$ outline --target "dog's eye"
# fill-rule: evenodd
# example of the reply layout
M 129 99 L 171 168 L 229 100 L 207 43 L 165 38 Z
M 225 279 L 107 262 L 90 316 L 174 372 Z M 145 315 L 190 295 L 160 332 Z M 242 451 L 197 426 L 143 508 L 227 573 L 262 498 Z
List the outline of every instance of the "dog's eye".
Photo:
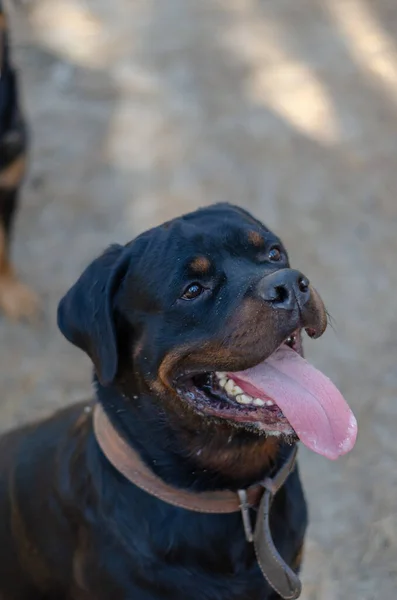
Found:
M 268 253 L 268 259 L 273 262 L 277 262 L 281 260 L 282 256 L 282 253 L 280 249 L 276 246 L 275 246 L 271 248 Z
M 188 286 L 185 290 L 182 296 L 182 299 L 188 300 L 192 300 L 196 298 L 201 295 L 204 290 L 203 286 L 202 286 L 198 283 L 193 283 Z

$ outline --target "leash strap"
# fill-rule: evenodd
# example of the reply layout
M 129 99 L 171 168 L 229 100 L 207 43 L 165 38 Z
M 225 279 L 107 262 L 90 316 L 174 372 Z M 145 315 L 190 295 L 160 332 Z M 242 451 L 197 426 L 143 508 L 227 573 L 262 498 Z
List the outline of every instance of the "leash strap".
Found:
M 293 453 L 292 460 L 290 459 L 276 475 L 273 479 L 266 479 L 264 482 L 265 491 L 259 506 L 255 529 L 253 542 L 258 563 L 265 578 L 273 589 L 285 600 L 296 600 L 300 596 L 302 588 L 300 580 L 298 576 L 281 557 L 274 544 L 271 533 L 269 520 L 271 504 L 274 496 L 286 480 L 294 467 L 296 459 L 297 447 L 295 447 Z
M 285 482 L 295 466 L 297 453 L 297 446 L 295 446 L 288 459 L 272 478 L 266 478 L 262 483 L 264 490 L 258 509 L 254 532 L 253 531 L 250 518 L 250 510 L 253 506 L 249 503 L 245 489 L 238 491 L 244 529 L 247 541 L 253 543 L 258 563 L 263 575 L 271 587 L 285 600 L 295 600 L 300 597 L 302 587 L 299 577 L 287 564 L 282 558 L 276 548 L 273 541 L 270 528 L 270 510 L 273 498 Z

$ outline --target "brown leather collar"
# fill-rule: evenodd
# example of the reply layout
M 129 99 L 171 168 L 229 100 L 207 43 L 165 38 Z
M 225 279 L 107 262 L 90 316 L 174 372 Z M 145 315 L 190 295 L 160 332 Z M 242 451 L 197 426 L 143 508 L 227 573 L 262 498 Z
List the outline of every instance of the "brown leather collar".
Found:
M 149 494 L 167 503 L 183 509 L 198 512 L 223 514 L 241 511 L 245 534 L 248 542 L 253 542 L 258 562 L 264 576 L 272 588 L 285 600 L 294 600 L 299 597 L 301 590 L 300 580 L 280 556 L 272 539 L 269 522 L 269 513 L 273 497 L 282 486 L 295 467 L 297 446 L 293 448 L 288 458 L 272 478 L 267 478 L 258 484 L 237 493 L 229 490 L 205 492 L 193 492 L 175 488 L 165 483 L 148 468 L 134 450 L 118 433 L 103 410 L 100 404 L 95 404 L 93 416 L 94 433 L 100 448 L 111 464 L 128 480 Z M 251 524 L 251 508 L 259 508 L 254 530 Z

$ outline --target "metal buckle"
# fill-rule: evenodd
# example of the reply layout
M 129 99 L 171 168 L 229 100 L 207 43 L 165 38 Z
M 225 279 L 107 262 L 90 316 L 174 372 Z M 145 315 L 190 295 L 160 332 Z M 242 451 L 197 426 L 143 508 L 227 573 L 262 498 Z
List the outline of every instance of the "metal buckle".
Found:
M 253 542 L 253 533 L 249 510 L 251 507 L 249 503 L 248 503 L 246 490 L 238 490 L 238 494 L 240 502 L 240 507 L 244 529 L 246 539 L 249 543 Z

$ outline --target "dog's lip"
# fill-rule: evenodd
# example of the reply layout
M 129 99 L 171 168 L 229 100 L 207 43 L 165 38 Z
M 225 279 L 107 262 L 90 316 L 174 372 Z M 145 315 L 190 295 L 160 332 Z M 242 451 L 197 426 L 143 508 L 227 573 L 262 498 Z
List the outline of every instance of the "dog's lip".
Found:
M 298 310 L 289 319 L 295 323 L 291 323 L 291 328 L 283 340 L 276 342 L 273 347 L 269 348 L 266 354 L 259 357 L 253 365 L 233 365 L 220 363 L 215 365 L 204 365 L 196 366 L 187 364 L 191 353 L 191 349 L 187 348 L 185 354 L 174 364 L 174 368 L 167 373 L 166 379 L 169 386 L 176 388 L 177 384 L 184 380 L 204 373 L 218 371 L 239 371 L 254 367 L 266 360 L 277 350 L 288 336 L 298 332 L 299 348 L 297 352 L 303 356 L 303 350 L 301 340 L 301 334 L 304 329 L 308 336 L 313 339 L 321 337 L 325 331 L 328 323 L 327 314 L 325 307 L 320 295 L 314 287 L 310 284 L 311 294 L 310 301 L 303 307 L 298 307 Z
M 269 358 L 275 351 L 285 343 L 287 339 L 295 336 L 296 340 L 294 350 L 303 357 L 302 332 L 304 328 L 295 328 L 289 333 L 280 344 L 274 346 L 272 350 L 258 358 L 252 365 L 244 366 L 242 369 L 238 367 L 234 367 L 231 370 L 228 365 L 207 366 L 205 367 L 196 367 L 192 366 L 178 368 L 174 373 L 172 379 L 173 387 L 175 388 L 180 384 L 196 376 L 219 371 L 238 371 L 249 368 L 253 368 Z M 310 338 L 314 338 L 317 334 L 311 335 L 307 330 L 306 332 Z
M 255 398 L 249 405 L 240 403 L 227 393 L 223 399 L 211 397 L 214 392 L 208 396 L 208 392 L 194 381 L 195 376 L 206 375 L 212 380 L 219 381 L 221 374 L 218 369 L 189 369 L 175 381 L 175 390 L 180 400 L 191 405 L 195 411 L 204 416 L 225 420 L 233 424 L 256 429 L 258 432 L 262 431 L 270 435 L 282 435 L 289 439 L 295 439 L 296 435 L 290 424 L 276 403 L 272 402 L 268 406 L 255 404 Z M 292 332 L 274 351 L 257 363 L 258 365 L 288 343 L 288 339 L 293 338 L 290 346 L 297 354 L 302 354 L 301 329 L 297 329 Z M 192 383 L 197 392 L 191 388 Z

